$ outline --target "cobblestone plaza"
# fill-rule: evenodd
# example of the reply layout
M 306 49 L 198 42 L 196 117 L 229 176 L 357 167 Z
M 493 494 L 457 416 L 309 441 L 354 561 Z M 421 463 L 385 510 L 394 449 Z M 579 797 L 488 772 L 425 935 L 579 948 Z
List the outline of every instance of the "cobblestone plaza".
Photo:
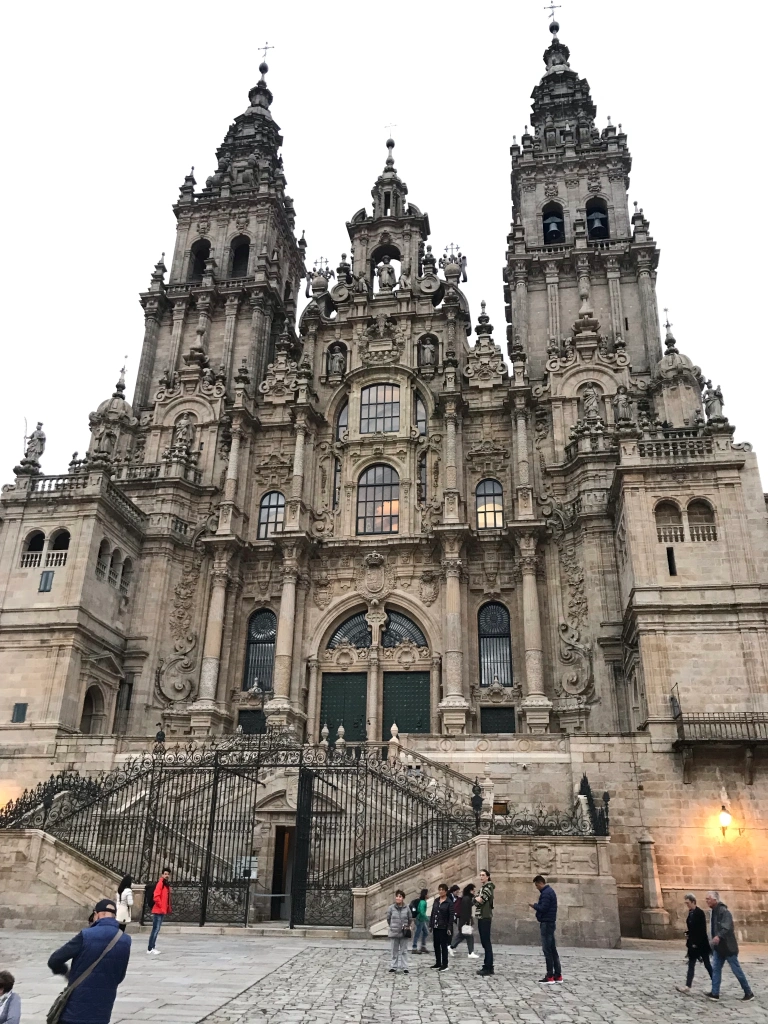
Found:
M 172 1024 L 338 1024 L 393 1022 L 397 1024 L 503 1024 L 520 1021 L 529 1024 L 627 1024 L 650 1021 L 690 1024 L 699 1020 L 765 1022 L 768 1017 L 768 947 L 755 945 L 743 949 L 741 961 L 758 998 L 741 1004 L 741 990 L 726 968 L 719 1005 L 704 1001 L 705 975 L 695 978 L 693 998 L 675 992 L 685 975 L 682 943 L 632 943 L 643 948 L 613 950 L 563 948 L 564 985 L 538 985 L 544 963 L 539 951 L 531 947 L 497 947 L 495 976 L 481 979 L 476 974 L 478 961 L 457 955 L 443 975 L 431 970 L 432 955 L 411 957 L 409 976 L 389 974 L 388 944 L 301 940 L 280 932 L 272 939 L 210 934 L 163 934 L 158 958 L 146 956 L 144 935 L 134 935 L 133 953 L 126 980 L 120 988 L 111 1022 L 138 1021 Z M 60 980 L 49 975 L 45 963 L 49 953 L 68 937 L 58 933 L 5 933 L 0 940 L 0 961 L 17 976 L 16 988 L 23 1000 L 23 1024 L 39 1024 L 60 987 Z

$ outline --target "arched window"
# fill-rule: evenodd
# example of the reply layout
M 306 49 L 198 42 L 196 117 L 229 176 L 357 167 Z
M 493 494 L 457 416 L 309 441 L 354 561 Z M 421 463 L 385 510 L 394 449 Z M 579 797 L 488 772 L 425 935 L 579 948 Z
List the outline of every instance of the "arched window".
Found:
M 42 531 L 36 530 L 29 535 L 24 545 L 21 560 L 21 568 L 27 568 L 36 567 L 40 566 L 45 542 L 45 535 Z
M 422 504 L 427 502 L 427 452 L 423 452 L 419 455 L 418 462 L 417 489 L 417 501 Z
M 565 225 L 562 207 L 556 203 L 549 203 L 544 208 L 542 212 L 543 236 L 545 245 L 554 244 L 561 244 L 565 242 Z
M 382 464 L 372 466 L 361 474 L 358 484 L 357 519 L 357 534 L 390 534 L 399 532 L 399 476 L 392 467 Z
M 84 734 L 103 734 L 105 725 L 105 710 L 103 694 L 99 686 L 93 685 L 88 688 L 84 700 L 80 724 L 80 732 Z
M 589 240 L 598 240 L 610 238 L 608 213 L 605 201 L 599 198 L 592 198 L 587 202 L 586 207 L 587 231 Z
M 119 587 L 122 594 L 127 595 L 133 575 L 133 569 L 132 560 L 129 558 L 125 558 L 122 568 Z
M 503 528 L 504 524 L 503 507 L 503 490 L 501 484 L 495 479 L 485 479 L 478 484 L 476 490 L 476 504 L 477 526 L 478 530 Z
M 64 566 L 67 560 L 67 554 L 70 542 L 70 532 L 64 529 L 55 533 L 49 541 L 48 551 L 46 555 L 45 566 L 49 568 Z
M 277 625 L 276 615 L 270 609 L 260 609 L 253 613 L 248 620 L 247 635 L 247 646 L 243 684 L 243 690 L 249 690 L 256 686 L 265 691 L 271 691 L 273 686 L 273 674 Z
M 230 248 L 230 253 L 229 276 L 232 278 L 239 278 L 247 276 L 248 271 L 250 248 L 250 240 L 247 236 L 239 235 L 232 242 Z
M 414 422 L 419 436 L 427 436 L 427 415 L 425 403 L 417 391 L 414 396 Z
M 392 384 L 377 384 L 362 389 L 361 396 L 361 412 L 360 433 L 387 432 L 397 432 L 400 428 L 400 389 L 398 385 Z
M 204 273 L 206 260 L 210 257 L 211 245 L 210 241 L 203 239 L 199 239 L 191 246 L 188 279 L 191 282 L 201 282 Z
M 365 649 L 371 647 L 371 632 L 364 612 L 359 612 L 344 621 L 332 634 L 327 644 L 327 649 L 331 650 L 342 644 L 349 644 L 358 649 Z
M 96 570 L 96 577 L 102 581 L 106 580 L 109 568 L 110 554 L 110 544 L 108 540 L 103 539 L 100 545 L 97 557 Z
M 502 686 L 511 686 L 513 682 L 511 651 L 510 618 L 507 608 L 498 602 L 492 602 L 481 607 L 478 613 L 479 656 L 480 664 L 480 683 L 483 687 L 492 685 L 497 679 Z
M 263 496 L 260 504 L 258 528 L 258 539 L 265 539 L 277 533 L 281 532 L 284 520 L 285 510 L 285 497 L 280 491 L 270 491 Z
M 668 501 L 662 501 L 655 507 L 655 516 L 658 542 L 684 542 L 684 531 L 681 512 L 675 503 Z
M 342 440 L 343 434 L 348 430 L 348 413 L 349 409 L 347 400 L 345 399 L 338 413 L 336 423 L 335 438 L 337 441 Z
M 695 542 L 708 541 L 717 541 L 717 535 L 714 512 L 711 507 L 705 500 L 695 499 L 688 504 L 687 511 L 690 539 Z
M 110 561 L 108 572 L 108 583 L 118 589 L 122 570 L 122 555 L 119 549 L 115 549 L 112 554 Z
M 385 648 L 393 648 L 406 641 L 410 641 L 420 647 L 427 647 L 428 643 L 421 629 L 408 617 L 398 611 L 387 611 L 388 618 L 386 626 L 381 635 L 381 645 Z

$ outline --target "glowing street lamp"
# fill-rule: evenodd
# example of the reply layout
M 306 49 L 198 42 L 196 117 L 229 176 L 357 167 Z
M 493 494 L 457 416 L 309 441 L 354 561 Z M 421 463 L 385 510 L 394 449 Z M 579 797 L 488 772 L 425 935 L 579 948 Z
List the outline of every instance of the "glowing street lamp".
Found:
M 726 808 L 725 803 L 721 807 L 721 811 L 719 815 L 719 820 L 722 833 L 725 838 L 726 832 L 732 821 L 732 816 Z

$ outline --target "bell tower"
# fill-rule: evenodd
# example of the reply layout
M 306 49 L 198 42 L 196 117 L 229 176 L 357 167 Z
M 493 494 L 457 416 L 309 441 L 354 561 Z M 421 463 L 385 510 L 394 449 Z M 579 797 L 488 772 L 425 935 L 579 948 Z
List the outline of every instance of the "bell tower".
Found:
M 303 244 L 294 237 L 295 213 L 292 200 L 287 194 L 280 147 L 283 139 L 270 111 L 273 96 L 266 83 L 267 63 L 260 64 L 260 81 L 249 91 L 249 107 L 233 121 L 216 153 L 217 167 L 199 192 L 193 170 L 185 177 L 174 211 L 177 221 L 176 241 L 167 285 L 164 258 L 156 265 L 149 290 L 140 296 L 145 312 L 145 336 L 133 405 L 138 414 L 151 407 L 159 378 L 171 379 L 186 364 L 212 366 L 229 387 L 241 365 L 257 383 L 262 380 L 281 331 L 294 328 L 299 281 L 303 276 Z
M 508 338 L 512 347 L 521 345 L 528 352 L 528 373 L 541 378 L 548 357 L 563 354 L 573 321 L 587 313 L 598 319 L 604 352 L 626 352 L 635 373 L 649 373 L 662 354 L 654 283 L 659 254 L 641 209 L 629 215 L 626 195 L 631 164 L 626 134 L 609 119 L 601 132 L 596 125 L 596 110 L 587 82 L 569 66 L 570 49 L 558 39 L 559 24 L 551 21 L 552 42 L 543 54 L 546 71 L 532 93 L 531 127 L 527 126 L 520 142 L 515 138 L 511 147 L 512 169 L 513 224 L 508 240 L 505 296 L 507 304 Z

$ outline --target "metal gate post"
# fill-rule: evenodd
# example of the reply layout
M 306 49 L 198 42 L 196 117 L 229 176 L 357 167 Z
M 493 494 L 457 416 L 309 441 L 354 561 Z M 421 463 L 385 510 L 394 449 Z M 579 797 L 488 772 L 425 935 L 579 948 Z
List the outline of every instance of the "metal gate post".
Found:
M 219 760 L 219 750 L 214 752 L 213 771 L 213 778 L 206 850 L 202 883 L 200 918 L 200 927 L 204 925 L 206 919 L 212 855 L 214 836 L 220 765 Z
M 155 880 L 149 877 L 152 865 L 157 821 L 157 806 L 160 787 L 163 761 L 163 754 L 153 756 L 153 763 L 150 776 L 150 784 L 147 802 L 147 807 L 139 873 L 139 878 L 146 885 Z M 143 899 L 140 923 L 146 923 L 147 913 L 146 888 L 145 889 L 145 898 Z
M 296 818 L 296 848 L 294 858 L 291 889 L 292 894 L 289 926 L 292 930 L 296 924 L 305 924 L 306 899 L 308 875 L 310 860 L 310 840 L 312 824 L 313 771 L 302 766 L 299 771 Z

